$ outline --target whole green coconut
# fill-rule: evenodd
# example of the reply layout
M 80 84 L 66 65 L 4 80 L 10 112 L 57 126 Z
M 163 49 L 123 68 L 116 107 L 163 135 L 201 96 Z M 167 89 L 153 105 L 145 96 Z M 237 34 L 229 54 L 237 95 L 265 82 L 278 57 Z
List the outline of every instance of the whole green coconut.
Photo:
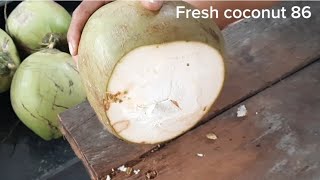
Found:
M 11 100 L 13 108 L 20 120 L 35 133 L 45 140 L 55 139 L 61 137 L 62 135 L 58 128 L 58 114 L 80 103 L 85 100 L 85 93 L 78 72 L 75 67 L 72 58 L 69 54 L 53 49 L 47 49 L 33 54 L 26 58 L 21 64 L 19 68 L 16 72 L 13 79 L 11 89 Z
M 0 93 L 2 93 L 8 90 L 9 90 L 13 76 L 20 63 L 20 58 L 18 52 L 14 43 L 10 36 L 4 31 L 0 28 Z
M 46 47 L 56 48 L 63 51 L 67 52 L 67 40 L 66 38 L 68 29 L 70 25 L 71 20 L 71 16 L 62 6 L 55 2 L 51 0 L 38 1 L 30 0 L 25 0 L 20 3 L 10 14 L 7 20 L 6 25 L 7 29 L 6 30 L 16 43 L 21 48 L 29 55 Z

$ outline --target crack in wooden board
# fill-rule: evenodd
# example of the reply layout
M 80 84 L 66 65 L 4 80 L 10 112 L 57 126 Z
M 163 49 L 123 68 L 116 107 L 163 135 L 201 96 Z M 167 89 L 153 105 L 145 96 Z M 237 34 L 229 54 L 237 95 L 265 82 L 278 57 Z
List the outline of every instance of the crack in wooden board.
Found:
M 197 179 L 206 180 L 210 180 L 214 179 L 221 180 L 254 180 L 261 179 L 284 180 L 306 180 L 319 179 L 320 175 L 320 110 L 320 60 L 319 60 L 301 71 L 251 98 L 241 103 L 241 105 L 245 105 L 248 111 L 247 116 L 240 118 L 236 116 L 237 106 L 218 116 L 212 121 L 200 126 L 193 131 L 188 132 L 182 137 L 178 139 L 159 151 L 152 154 L 132 168 L 141 170 L 138 175 L 126 176 L 125 173 L 119 173 L 112 179 L 144 179 L 146 172 L 152 170 L 157 172 L 156 180 L 172 180 L 176 179 L 193 180 Z M 218 140 L 210 140 L 205 135 L 209 133 L 216 133 Z M 203 154 L 203 157 L 197 156 L 197 152 Z
M 222 93 L 211 111 L 205 121 L 249 96 L 258 92 L 285 77 L 289 74 L 298 70 L 314 61 L 320 56 L 320 26 L 319 5 L 315 2 L 286 2 L 282 4 L 289 10 L 293 5 L 305 6 L 303 5 L 310 5 L 313 16 L 309 19 L 267 19 L 245 20 L 226 29 L 223 33 L 226 40 L 226 49 L 228 53 L 228 58 L 226 59 L 227 75 L 226 83 Z M 112 168 L 118 167 L 128 162 L 133 164 L 139 162 L 143 154 L 148 153 L 153 146 L 151 145 L 139 145 L 126 143 L 116 138 L 105 130 L 96 117 L 88 102 L 86 102 L 78 106 L 61 114 L 60 119 L 61 126 L 65 136 L 79 157 L 85 164 L 92 179 L 100 179 L 104 178 L 110 173 Z

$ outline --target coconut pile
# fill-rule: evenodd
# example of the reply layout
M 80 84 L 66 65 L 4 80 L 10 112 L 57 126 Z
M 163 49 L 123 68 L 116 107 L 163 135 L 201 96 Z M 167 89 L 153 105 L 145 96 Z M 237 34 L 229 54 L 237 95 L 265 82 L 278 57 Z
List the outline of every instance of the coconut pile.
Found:
M 61 6 L 52 1 L 37 2 L 33 1 L 24 1 L 10 14 L 7 20 L 7 31 L 8 35 L 0 40 L 9 39 L 10 44 L 2 46 L 5 53 L 11 55 L 5 62 L 3 67 L 8 71 L 6 82 L 11 84 L 11 90 L 12 104 L 16 113 L 23 122 L 38 135 L 45 139 L 59 138 L 61 134 L 57 127 L 57 114 L 81 102 L 86 98 L 89 102 L 103 126 L 111 133 L 122 140 L 133 143 L 150 144 L 156 144 L 170 140 L 182 134 L 190 129 L 203 119 L 213 106 L 221 91 L 225 77 L 223 37 L 218 27 L 211 19 L 176 18 L 175 14 L 177 6 L 193 7 L 184 2 L 165 2 L 162 8 L 156 13 L 146 9 L 137 1 L 114 1 L 98 9 L 90 18 L 86 24 L 81 36 L 78 52 L 78 70 L 74 65 L 72 60 L 66 49 L 66 37 L 71 17 Z M 13 43 L 29 55 L 21 64 Z
M 58 114 L 84 101 L 86 96 L 79 73 L 70 54 L 67 51 L 67 43 L 66 36 L 71 20 L 71 15 L 60 5 L 52 1 L 31 1 L 27 0 L 19 3 L 17 7 L 12 11 L 6 19 L 6 29 L 0 29 L 0 93 L 10 91 L 11 103 L 15 113 L 22 122 L 37 135 L 46 141 L 59 138 L 63 135 L 58 128 Z

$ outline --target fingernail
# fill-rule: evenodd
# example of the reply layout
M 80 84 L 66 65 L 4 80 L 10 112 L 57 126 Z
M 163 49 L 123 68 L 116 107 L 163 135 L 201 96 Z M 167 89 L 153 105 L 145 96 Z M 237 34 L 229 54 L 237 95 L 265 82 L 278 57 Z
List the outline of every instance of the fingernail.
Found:
M 149 3 L 153 5 L 153 6 L 160 7 L 162 5 L 163 1 L 161 0 L 149 0 Z
M 69 42 L 68 44 L 70 53 L 73 57 L 75 55 L 74 51 L 74 47 L 73 47 L 72 43 Z
M 73 59 L 76 65 L 77 69 L 78 71 L 79 69 L 78 60 L 78 56 L 73 56 Z

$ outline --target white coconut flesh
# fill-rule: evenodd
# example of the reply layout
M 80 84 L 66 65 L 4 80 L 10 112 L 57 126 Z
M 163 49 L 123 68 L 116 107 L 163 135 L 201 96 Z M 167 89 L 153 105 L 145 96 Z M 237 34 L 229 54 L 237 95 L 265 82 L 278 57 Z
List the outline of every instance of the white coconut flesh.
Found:
M 203 118 L 214 102 L 222 89 L 224 78 L 224 68 L 223 59 L 219 51 L 203 43 L 197 42 L 191 42 L 180 41 L 163 44 L 144 46 L 133 50 L 123 57 L 116 66 L 109 81 L 107 89 L 107 94 L 112 95 L 116 100 L 109 103 L 106 111 L 110 124 L 117 134 L 124 139 L 131 142 L 151 144 L 166 141 L 175 137 L 188 130 Z

